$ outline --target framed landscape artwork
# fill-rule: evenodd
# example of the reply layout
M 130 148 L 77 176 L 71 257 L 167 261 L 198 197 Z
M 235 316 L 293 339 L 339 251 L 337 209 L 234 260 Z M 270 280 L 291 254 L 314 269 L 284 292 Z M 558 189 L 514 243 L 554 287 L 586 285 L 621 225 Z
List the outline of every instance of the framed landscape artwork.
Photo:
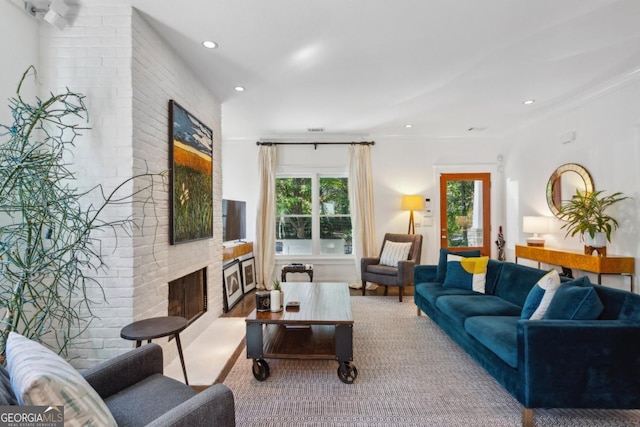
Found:
M 233 262 L 228 264 L 223 267 L 223 277 L 224 299 L 224 311 L 227 312 L 240 300 L 243 295 L 243 291 L 241 281 L 241 277 L 239 265 L 241 264 L 236 260 Z
M 256 288 L 257 283 L 255 273 L 255 258 L 253 257 L 241 261 L 241 269 L 243 280 L 243 288 L 245 294 L 252 290 Z
M 212 165 L 213 134 L 212 130 L 171 99 L 169 103 L 170 171 L 170 209 L 171 213 L 170 244 L 175 244 L 213 237 Z

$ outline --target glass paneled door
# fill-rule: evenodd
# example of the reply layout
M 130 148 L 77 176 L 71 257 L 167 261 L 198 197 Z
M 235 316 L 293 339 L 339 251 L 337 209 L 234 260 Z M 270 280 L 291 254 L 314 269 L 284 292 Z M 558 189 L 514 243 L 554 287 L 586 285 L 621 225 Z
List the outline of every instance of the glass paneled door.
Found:
M 441 247 L 454 251 L 477 249 L 481 251 L 482 255 L 489 256 L 491 251 L 490 240 L 490 173 L 462 173 L 446 174 L 442 173 L 440 177 L 440 209 Z

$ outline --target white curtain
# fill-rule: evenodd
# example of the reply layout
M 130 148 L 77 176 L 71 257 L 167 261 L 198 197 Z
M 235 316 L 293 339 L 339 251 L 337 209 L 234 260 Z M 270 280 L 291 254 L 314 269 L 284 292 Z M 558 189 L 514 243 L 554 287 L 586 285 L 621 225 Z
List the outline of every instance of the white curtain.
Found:
M 257 280 L 257 287 L 261 289 L 271 289 L 273 286 L 271 280 L 275 266 L 275 244 L 276 240 L 275 231 L 275 216 L 276 202 L 275 193 L 276 171 L 276 145 L 271 146 L 261 145 L 259 153 L 260 193 L 257 214 L 255 252 Z
M 357 277 L 361 277 L 360 267 L 361 257 L 374 257 L 378 255 L 378 249 L 375 239 L 375 227 L 372 174 L 369 145 L 354 144 L 350 146 L 349 183 L 349 194 L 353 233 L 353 248 Z M 351 287 L 361 287 L 360 280 Z

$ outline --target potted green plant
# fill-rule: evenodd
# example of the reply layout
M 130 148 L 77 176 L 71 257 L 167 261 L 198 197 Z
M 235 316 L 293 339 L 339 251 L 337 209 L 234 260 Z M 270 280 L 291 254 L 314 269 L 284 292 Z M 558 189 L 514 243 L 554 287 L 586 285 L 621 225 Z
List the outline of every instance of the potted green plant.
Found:
M 77 142 L 76 137 L 88 129 L 80 123 L 88 117 L 83 95 L 68 90 L 30 101 L 22 98 L 21 89 L 27 77 L 35 74 L 35 68 L 29 67 L 20 79 L 15 98 L 10 99 L 9 104 L 14 122 L 9 125 L 0 124 L 0 313 L 0 360 L 4 359 L 5 345 L 9 332 L 14 331 L 39 342 L 44 339 L 60 353 L 66 353 L 71 340 L 81 335 L 96 317 L 91 308 L 97 296 L 88 290 L 93 287 L 106 301 L 106 296 L 96 275 L 106 269 L 100 243 L 101 233 L 109 231 L 130 233 L 135 224 L 131 218 L 103 220 L 103 212 L 110 206 L 132 203 L 134 194 L 142 200 L 148 190 L 148 202 L 153 203 L 154 174 L 145 173 L 128 178 L 109 192 L 101 184 L 91 189 L 78 189 L 76 173 L 69 168 L 69 155 Z M 133 180 L 141 182 L 133 194 L 126 189 Z
M 280 282 L 276 279 L 273 283 L 274 287 L 270 292 L 270 304 L 271 302 L 270 308 L 272 312 L 277 312 L 282 310 L 283 302 L 283 291 L 282 293 Z
M 584 240 L 587 247 L 597 248 L 606 246 L 606 241 L 611 242 L 611 232 L 619 227 L 618 221 L 614 218 L 606 213 L 607 209 L 616 203 L 628 198 L 619 191 L 607 196 L 603 195 L 604 190 L 590 192 L 583 193 L 577 190 L 570 200 L 564 201 L 559 211 L 559 218 L 567 222 L 560 228 L 567 229 L 566 236 L 575 236 L 577 233 L 583 241 Z

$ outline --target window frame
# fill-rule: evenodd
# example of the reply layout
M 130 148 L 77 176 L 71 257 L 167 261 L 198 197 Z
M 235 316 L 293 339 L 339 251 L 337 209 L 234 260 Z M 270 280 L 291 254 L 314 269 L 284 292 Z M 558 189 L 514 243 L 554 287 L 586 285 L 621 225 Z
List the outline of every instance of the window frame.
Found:
M 302 171 L 292 169 L 286 170 L 278 170 L 276 173 L 276 179 L 283 178 L 311 178 L 312 212 L 311 217 L 312 221 L 311 244 L 311 254 L 293 254 L 275 253 L 276 259 L 282 260 L 287 258 L 304 259 L 325 259 L 329 258 L 344 259 L 353 259 L 353 253 L 349 254 L 321 254 L 320 221 L 321 216 L 330 216 L 342 217 L 348 216 L 344 214 L 336 215 L 321 215 L 319 198 L 320 194 L 320 178 L 349 178 L 347 173 L 344 169 L 322 168 L 317 169 Z M 352 219 L 351 212 L 348 217 Z M 349 213 L 352 209 L 349 205 Z M 280 240 L 276 238 L 276 242 Z

